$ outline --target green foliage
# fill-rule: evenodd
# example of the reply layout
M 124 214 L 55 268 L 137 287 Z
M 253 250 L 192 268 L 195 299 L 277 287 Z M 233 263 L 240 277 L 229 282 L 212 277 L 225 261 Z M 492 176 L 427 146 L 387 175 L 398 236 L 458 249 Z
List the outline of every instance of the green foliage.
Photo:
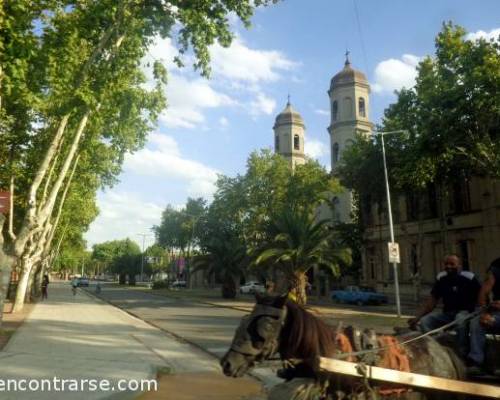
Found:
M 165 252 L 164 248 L 157 244 L 153 244 L 152 246 L 148 247 L 145 251 L 145 260 L 147 260 L 148 268 L 154 273 L 162 272 L 166 272 L 168 268 L 169 262 L 170 260 L 167 252 Z
M 384 129 L 407 129 L 411 134 L 403 149 L 403 161 L 396 172 L 403 184 L 422 187 L 431 182 L 450 182 L 460 177 L 462 171 L 468 174 L 482 174 L 499 177 L 500 120 L 500 42 L 496 40 L 487 41 L 483 39 L 475 41 L 465 39 L 466 31 L 462 28 L 447 22 L 435 39 L 436 53 L 434 58 L 428 57 L 421 62 L 418 69 L 417 83 L 412 90 L 404 90 L 398 94 L 398 101 L 386 110 L 384 120 Z
M 248 258 L 246 252 L 246 248 L 238 237 L 227 233 L 220 232 L 217 236 L 211 238 L 209 242 L 205 243 L 204 249 L 204 254 L 198 255 L 194 257 L 192 265 L 194 268 L 193 272 L 201 270 L 205 270 L 209 276 L 213 276 L 218 280 L 223 281 L 222 292 L 222 296 L 226 298 L 234 298 L 236 294 L 236 287 L 244 273 L 246 267 L 248 263 Z
M 251 250 L 254 266 L 262 265 L 277 267 L 283 272 L 289 284 L 290 290 L 294 292 L 295 298 L 301 302 L 305 302 L 305 281 L 301 279 L 310 268 L 315 267 L 322 268 L 330 272 L 335 276 L 339 275 L 341 266 L 347 266 L 351 264 L 351 251 L 346 247 L 341 245 L 336 237 L 334 232 L 328 225 L 328 220 L 317 221 L 313 214 L 304 210 L 292 208 L 273 214 L 268 224 L 267 231 L 271 240 Z
M 297 166 L 293 172 L 288 163 L 283 157 L 268 150 L 251 153 L 247 163 L 247 170 L 245 175 L 232 178 L 221 176 L 217 182 L 217 190 L 214 196 L 214 200 L 210 207 L 210 211 L 216 214 L 220 219 L 224 219 L 224 224 L 231 226 L 225 228 L 235 231 L 244 238 L 247 243 L 254 244 L 267 239 L 266 234 L 266 226 L 272 214 L 292 207 L 306 211 L 311 212 L 332 193 L 338 192 L 340 187 L 336 179 L 332 178 L 316 161 L 308 160 L 306 164 Z
M 141 272 L 141 263 L 142 257 L 139 245 L 127 238 L 128 239 L 110 241 L 93 245 L 92 258 L 95 261 L 103 263 L 107 268 L 109 272 L 121 275 L 128 275 L 131 277 Z M 144 268 L 145 273 L 149 273 L 150 269 L 145 263 Z
M 193 199 L 189 197 L 184 209 L 178 210 L 169 205 L 163 211 L 160 225 L 153 227 L 158 244 L 164 248 L 171 249 L 176 249 L 184 252 L 191 249 L 199 239 L 201 221 L 206 213 L 206 201 L 201 198 Z

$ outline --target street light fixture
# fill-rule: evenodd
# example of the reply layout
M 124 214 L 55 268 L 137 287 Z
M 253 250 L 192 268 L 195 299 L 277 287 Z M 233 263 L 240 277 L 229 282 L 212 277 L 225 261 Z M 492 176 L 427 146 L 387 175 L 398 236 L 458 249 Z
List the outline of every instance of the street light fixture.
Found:
M 385 135 L 399 133 L 408 133 L 405 129 L 385 132 L 375 131 L 373 133 L 381 137 L 384 172 L 385 182 L 387 202 L 389 224 L 390 236 L 391 243 L 394 247 L 395 243 L 393 221 L 392 216 L 392 212 L 390 192 L 388 176 L 386 160 L 384 138 Z M 401 309 L 399 288 L 399 284 L 397 262 L 392 263 L 393 267 L 394 277 L 395 295 L 397 314 L 398 318 L 402 317 L 401 316 Z

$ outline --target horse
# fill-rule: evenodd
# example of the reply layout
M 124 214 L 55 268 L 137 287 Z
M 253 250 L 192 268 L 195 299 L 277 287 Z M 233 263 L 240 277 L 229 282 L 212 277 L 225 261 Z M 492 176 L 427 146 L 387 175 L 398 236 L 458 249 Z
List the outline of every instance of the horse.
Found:
M 420 390 L 416 391 L 403 388 L 383 391 L 379 385 L 379 392 L 363 383 L 361 378 L 342 377 L 338 375 L 319 373 L 315 367 L 315 361 L 318 356 L 334 358 L 339 356 L 338 332 L 331 326 L 327 324 L 285 296 L 261 296 L 257 295 L 255 305 L 251 313 L 243 318 L 235 333 L 231 346 L 220 361 L 223 372 L 228 377 L 241 377 L 257 363 L 267 360 L 279 354 L 281 360 L 299 360 L 292 371 L 292 376 L 286 376 L 289 370 L 283 371 L 287 382 L 278 385 L 268 394 L 268 399 L 299 399 L 303 400 L 322 399 L 342 399 L 359 400 L 372 398 L 383 399 L 396 398 L 406 400 L 457 399 L 456 395 L 436 393 L 431 390 Z M 450 348 L 441 345 L 431 337 L 427 336 L 407 344 L 398 344 L 417 334 L 416 333 L 393 337 L 397 346 L 402 348 L 411 372 L 445 378 L 464 380 L 466 367 Z M 379 361 L 387 354 L 388 348 L 378 349 Z

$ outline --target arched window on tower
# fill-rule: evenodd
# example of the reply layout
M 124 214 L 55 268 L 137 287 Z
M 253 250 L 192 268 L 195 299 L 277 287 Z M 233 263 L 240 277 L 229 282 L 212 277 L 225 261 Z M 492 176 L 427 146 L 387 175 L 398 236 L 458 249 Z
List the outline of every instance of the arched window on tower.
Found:
M 294 135 L 294 149 L 296 150 L 300 150 L 300 140 L 299 135 L 295 134 L 297 135 Z
M 280 143 L 279 139 L 279 135 L 276 135 L 275 138 L 275 152 L 279 152 L 279 143 L 280 145 L 279 141 Z
M 358 104 L 359 116 L 362 117 L 366 117 L 366 111 L 365 102 L 364 98 L 360 97 L 358 100 Z
M 339 158 L 339 147 L 338 143 L 334 143 L 334 145 L 332 147 L 332 158 L 334 163 L 337 163 Z
M 338 109 L 338 105 L 337 101 L 333 101 L 332 106 L 332 120 L 335 121 L 337 120 Z
M 353 103 L 351 98 L 350 97 L 346 97 L 343 101 L 343 110 L 344 118 L 349 119 L 351 119 L 353 116 Z

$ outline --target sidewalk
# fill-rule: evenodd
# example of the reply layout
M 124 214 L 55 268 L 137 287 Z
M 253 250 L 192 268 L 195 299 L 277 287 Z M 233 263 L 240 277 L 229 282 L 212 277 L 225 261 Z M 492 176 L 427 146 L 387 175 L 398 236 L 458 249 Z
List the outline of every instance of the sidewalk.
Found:
M 116 391 L 86 391 L 82 392 L 32 391 L 0 392 L 1 400 L 90 399 L 101 399 L 108 398 L 125 399 L 135 397 L 137 392 L 118 392 L 117 386 L 119 380 L 138 380 L 155 378 L 157 369 L 161 368 L 175 373 L 214 374 L 221 375 L 217 360 L 186 344 L 108 304 L 97 299 L 81 290 L 73 297 L 68 283 L 52 283 L 49 288 L 49 300 L 37 304 L 23 325 L 11 339 L 0 355 L 0 380 L 15 379 L 52 379 L 56 377 L 60 379 L 108 379 Z

